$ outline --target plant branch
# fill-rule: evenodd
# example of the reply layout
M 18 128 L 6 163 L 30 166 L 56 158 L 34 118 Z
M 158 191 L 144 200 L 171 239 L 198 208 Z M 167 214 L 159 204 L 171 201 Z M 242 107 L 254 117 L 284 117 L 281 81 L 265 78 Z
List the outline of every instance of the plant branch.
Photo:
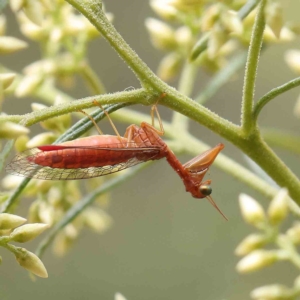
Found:
M 248 134 L 253 131 L 255 124 L 252 119 L 253 101 L 255 90 L 255 84 L 258 65 L 259 58 L 263 39 L 263 34 L 265 26 L 264 8 L 266 4 L 266 0 L 261 0 L 255 20 L 254 27 L 253 25 L 252 34 L 248 54 L 244 79 L 243 93 L 242 106 L 242 113 L 241 122 L 244 133 Z
M 265 105 L 276 97 L 284 93 L 285 92 L 290 90 L 296 87 L 300 86 L 300 77 L 298 77 L 280 86 L 273 89 L 266 94 L 261 98 L 258 101 L 255 105 L 253 112 L 253 122 L 257 122 L 257 121 L 259 114 Z

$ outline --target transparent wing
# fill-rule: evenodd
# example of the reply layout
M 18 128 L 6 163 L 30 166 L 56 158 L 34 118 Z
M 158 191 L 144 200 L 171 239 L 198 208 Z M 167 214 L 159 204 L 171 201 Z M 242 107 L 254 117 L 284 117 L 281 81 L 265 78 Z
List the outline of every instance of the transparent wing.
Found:
M 46 180 L 71 180 L 84 179 L 102 176 L 118 172 L 143 162 L 153 159 L 159 153 L 159 149 L 155 147 L 151 148 L 124 148 L 126 149 L 118 148 L 106 148 L 84 147 L 64 147 L 67 149 L 91 149 L 96 150 L 100 153 L 105 151 L 106 155 L 108 151 L 112 155 L 121 151 L 136 151 L 133 153 L 147 153 L 143 156 L 143 160 L 136 157 L 130 157 L 127 161 L 115 164 L 98 167 L 74 168 L 54 168 L 37 164 L 34 161 L 35 157 L 44 152 L 37 148 L 33 148 L 23 152 L 15 157 L 6 168 L 6 171 L 14 175 Z

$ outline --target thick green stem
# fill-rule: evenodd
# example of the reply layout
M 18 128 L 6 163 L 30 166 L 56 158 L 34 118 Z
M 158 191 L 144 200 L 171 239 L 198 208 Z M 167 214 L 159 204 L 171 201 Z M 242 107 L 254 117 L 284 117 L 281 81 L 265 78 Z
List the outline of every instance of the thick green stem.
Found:
M 263 39 L 263 34 L 265 26 L 265 20 L 264 11 L 266 3 L 266 0 L 261 0 L 256 17 L 252 33 L 248 54 L 245 73 L 243 91 L 242 110 L 242 114 L 241 121 L 242 127 L 245 133 L 248 134 L 255 129 L 255 124 L 252 117 L 253 107 L 253 102 L 255 90 L 255 84 L 258 65 L 259 58 Z

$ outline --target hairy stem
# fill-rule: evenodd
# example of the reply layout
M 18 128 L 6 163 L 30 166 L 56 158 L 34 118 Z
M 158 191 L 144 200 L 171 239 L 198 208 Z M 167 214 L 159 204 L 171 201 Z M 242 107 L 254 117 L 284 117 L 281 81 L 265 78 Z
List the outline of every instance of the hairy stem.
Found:
M 257 122 L 258 117 L 260 113 L 264 106 L 276 97 L 296 87 L 300 86 L 300 77 L 298 77 L 280 86 L 273 89 L 266 94 L 261 98 L 259 99 L 255 105 L 253 112 L 253 122 Z
M 252 118 L 253 102 L 255 90 L 255 84 L 258 65 L 259 58 L 263 39 L 263 34 L 265 26 L 264 8 L 266 4 L 266 0 L 261 0 L 256 17 L 252 33 L 248 54 L 245 73 L 243 90 L 242 109 L 241 123 L 244 133 L 248 134 L 253 131 L 255 123 L 254 123 Z

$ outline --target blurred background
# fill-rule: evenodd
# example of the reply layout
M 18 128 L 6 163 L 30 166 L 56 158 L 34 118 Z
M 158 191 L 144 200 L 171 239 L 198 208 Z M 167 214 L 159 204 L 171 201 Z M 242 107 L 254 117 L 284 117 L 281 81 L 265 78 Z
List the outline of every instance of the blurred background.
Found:
M 242 183 L 212 166 L 207 177 L 212 179 L 213 197 L 229 219 L 228 223 L 204 200 L 196 200 L 186 193 L 183 185 L 178 177 L 164 160 L 152 164 L 136 176 L 114 189 L 111 196 L 112 200 L 108 211 L 114 221 L 112 228 L 100 236 L 86 229 L 66 257 L 58 258 L 49 249 L 43 259 L 49 275 L 48 279 L 39 279 L 35 282 L 31 281 L 26 271 L 20 268 L 11 254 L 1 248 L 3 262 L 1 267 L 0 300 L 31 299 L 113 299 L 115 293 L 120 291 L 128 300 L 173 299 L 200 300 L 227 299 L 236 300 L 249 298 L 250 291 L 257 286 L 279 282 L 290 285 L 297 274 L 297 270 L 283 263 L 250 275 L 240 275 L 234 270 L 238 259 L 234 254 L 235 247 L 246 235 L 254 230 L 242 221 L 238 205 L 238 196 L 241 192 L 246 193 L 257 199 L 266 207 L 269 201 Z M 163 54 L 152 47 L 144 24 L 146 17 L 157 17 L 149 6 L 149 1 L 122 0 L 105 1 L 107 11 L 114 14 L 114 25 L 124 38 L 152 70 L 156 70 L 159 62 Z M 139 89 L 139 83 L 125 64 L 103 39 L 97 39 L 92 44 L 89 55 L 93 68 L 101 78 L 109 92 L 121 91 L 131 86 Z M 300 48 L 299 38 L 288 44 L 271 46 L 264 52 L 259 64 L 256 99 L 271 89 L 296 77 L 285 64 L 283 57 L 287 49 Z M 300 89 L 295 89 L 272 101 L 263 111 L 259 120 L 261 126 L 285 129 L 299 134 L 299 120 L 292 114 Z M 210 109 L 234 122 L 239 124 L 243 76 L 243 69 L 236 78 L 230 82 L 211 100 L 206 104 Z M 191 122 L 191 131 L 195 136 L 212 146 L 220 142 L 225 144 L 224 153 L 242 164 L 247 165 L 242 153 L 223 139 L 198 124 Z M 25 51 L 5 57 L 5 65 L 19 71 L 25 66 L 39 57 L 39 50 L 33 43 Z M 32 99 L 10 99 L 5 102 L 4 111 L 10 114 L 17 114 L 29 112 Z M 293 171 L 298 175 L 300 170 L 299 157 L 286 151 L 274 149 Z M 297 0 L 284 0 L 285 17 L 295 21 L 299 18 L 300 4 Z M 21 37 L 14 17 L 7 8 L 5 12 L 8 16 L 8 35 Z M 210 76 L 202 72 L 196 85 L 197 92 L 204 87 Z M 76 98 L 89 96 L 88 92 L 79 86 L 71 93 Z M 165 108 L 159 107 L 164 120 L 170 120 L 172 112 Z M 16 213 L 25 215 L 28 208 L 27 203 L 23 203 L 23 208 Z M 26 247 L 33 252 L 37 245 L 36 240 Z M 136 107 L 136 109 L 148 113 L 150 107 Z M 117 124 L 121 133 L 127 127 L 122 124 Z M 180 160 L 184 162 L 191 158 L 187 156 L 181 156 Z M 111 127 L 104 127 L 105 132 L 112 133 Z M 177 86 L 175 81 L 172 85 Z

